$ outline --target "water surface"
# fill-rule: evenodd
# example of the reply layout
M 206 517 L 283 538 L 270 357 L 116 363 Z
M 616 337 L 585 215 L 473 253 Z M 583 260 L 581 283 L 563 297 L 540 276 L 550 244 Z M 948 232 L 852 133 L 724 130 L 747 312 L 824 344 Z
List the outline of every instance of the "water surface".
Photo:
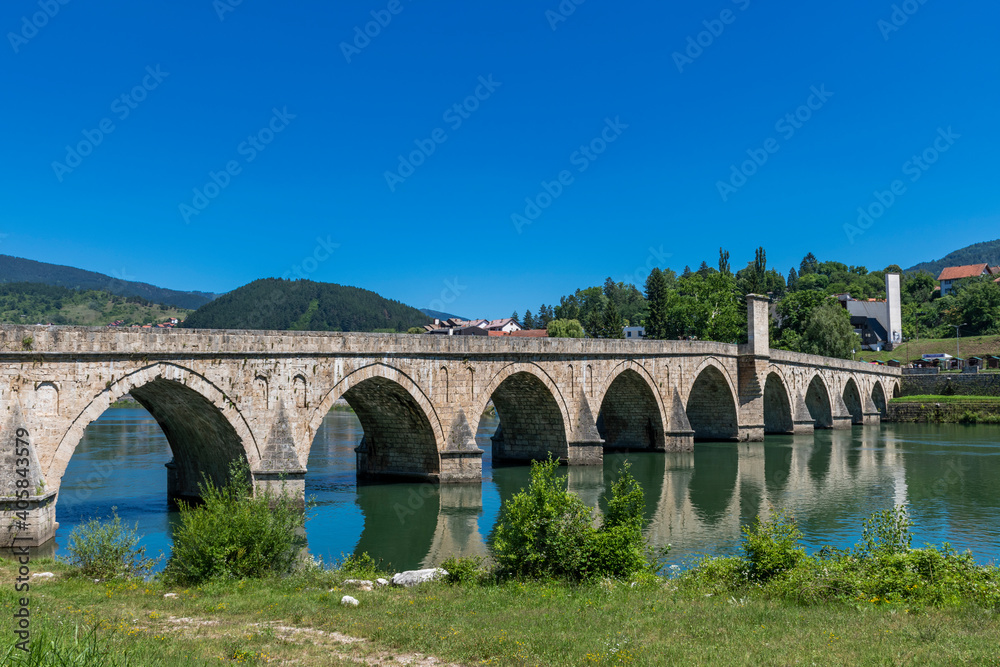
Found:
M 693 454 L 606 453 L 604 467 L 561 468 L 570 488 L 598 509 L 622 462 L 628 459 L 645 492 L 647 533 L 654 545 L 673 545 L 666 564 L 684 564 L 698 554 L 731 554 L 739 550 L 740 530 L 760 512 L 779 506 L 795 514 L 810 552 L 826 544 L 848 548 L 860 539 L 861 521 L 874 511 L 907 502 L 914 522 L 914 544 L 950 542 L 959 549 L 971 549 L 981 563 L 1000 558 L 1000 426 L 886 424 L 880 427 L 855 427 L 850 431 L 820 431 L 810 436 L 768 436 L 763 443 L 697 443 Z M 306 479 L 306 496 L 313 501 L 306 525 L 310 553 L 329 563 L 352 553 L 367 552 L 399 569 L 436 565 L 449 555 L 484 554 L 501 502 L 528 483 L 527 466 L 491 468 L 489 439 L 498 424 L 495 418 L 483 418 L 476 440 L 485 453 L 482 485 L 357 484 L 354 449 L 363 434 L 354 413 L 334 411 L 327 416 L 313 443 Z M 171 457 L 166 440 L 154 419 L 142 409 L 110 409 L 88 428 L 65 473 L 57 508 L 56 555 L 65 555 L 65 541 L 75 526 L 91 517 L 109 515 L 112 505 L 129 524 L 137 523 L 150 553 L 169 552 L 171 527 L 177 516 L 167 505 L 165 464 Z

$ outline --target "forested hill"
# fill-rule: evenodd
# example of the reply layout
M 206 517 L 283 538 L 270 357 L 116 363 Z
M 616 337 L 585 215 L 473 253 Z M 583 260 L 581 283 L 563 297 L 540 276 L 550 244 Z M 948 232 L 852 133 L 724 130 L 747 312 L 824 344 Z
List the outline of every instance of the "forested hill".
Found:
M 917 264 L 906 270 L 907 272 L 926 271 L 937 277 L 942 269 L 949 266 L 961 266 L 975 264 L 988 263 L 992 266 L 1000 265 L 1000 240 L 977 243 L 952 252 L 941 259 Z
M 140 297 L 148 302 L 189 309 L 195 309 L 210 301 L 216 296 L 212 293 L 200 292 L 187 292 L 161 288 L 145 283 L 124 280 L 99 273 L 66 266 L 47 263 L 0 254 L 0 283 L 38 283 L 80 290 L 96 290 L 129 297 Z
M 190 328 L 276 330 L 348 331 L 362 332 L 383 331 L 406 332 L 409 328 L 421 326 L 429 322 L 429 318 L 421 311 L 396 301 L 387 299 L 374 292 L 360 288 L 302 280 L 294 281 L 270 278 L 254 281 L 220 297 L 198 309 L 186 319 L 184 326 Z
M 19 324 L 41 324 L 103 326 L 116 322 L 124 326 L 162 323 L 172 318 L 183 320 L 190 311 L 149 302 L 141 297 L 116 295 L 99 290 L 74 290 L 62 287 L 38 283 L 0 283 L 0 323 Z

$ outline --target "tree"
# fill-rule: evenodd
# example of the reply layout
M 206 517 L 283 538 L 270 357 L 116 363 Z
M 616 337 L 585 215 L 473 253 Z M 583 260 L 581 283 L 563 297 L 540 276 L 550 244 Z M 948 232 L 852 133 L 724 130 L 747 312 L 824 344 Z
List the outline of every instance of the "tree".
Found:
M 585 333 L 582 326 L 578 320 L 554 319 L 547 324 L 548 336 L 555 338 L 583 338 Z
M 613 300 L 608 300 L 603 316 L 603 332 L 605 337 L 611 339 L 619 339 L 624 337 L 623 328 L 624 326 L 621 315 Z
M 535 325 L 534 318 L 530 310 L 526 310 L 522 324 L 525 329 L 534 329 Z
M 956 296 L 956 308 L 962 318 L 956 324 L 965 323 L 964 332 L 970 335 L 989 334 L 996 333 L 1000 328 L 1000 285 L 993 283 L 992 278 L 986 279 L 975 279 L 960 282 Z
M 819 263 L 814 254 L 810 252 L 803 259 L 800 264 L 799 274 L 800 278 L 808 274 L 816 272 L 818 267 Z
M 591 338 L 599 338 L 604 337 L 604 331 L 602 313 L 595 308 L 588 313 L 585 323 L 585 328 L 587 336 Z
M 755 255 L 755 259 L 752 265 L 747 286 L 751 289 L 746 293 L 763 294 L 766 292 L 766 254 L 763 247 L 757 247 Z
M 787 288 L 789 292 L 794 291 L 798 289 L 797 285 L 798 281 L 798 274 L 793 266 L 788 273 L 787 282 Z
M 667 312 L 668 287 L 663 272 L 658 268 L 654 268 L 646 279 L 645 294 L 649 309 L 645 324 L 646 338 L 663 339 L 667 337 Z
M 802 352 L 830 357 L 848 359 L 852 358 L 855 351 L 860 348 L 861 341 L 850 321 L 850 314 L 834 300 L 828 298 L 812 312 L 801 341 Z
M 516 322 L 520 323 L 520 318 L 518 313 L 515 309 L 510 318 Z
M 730 260 L 730 253 L 722 248 L 720 246 L 719 253 L 719 264 L 718 271 L 726 275 L 731 275 Z

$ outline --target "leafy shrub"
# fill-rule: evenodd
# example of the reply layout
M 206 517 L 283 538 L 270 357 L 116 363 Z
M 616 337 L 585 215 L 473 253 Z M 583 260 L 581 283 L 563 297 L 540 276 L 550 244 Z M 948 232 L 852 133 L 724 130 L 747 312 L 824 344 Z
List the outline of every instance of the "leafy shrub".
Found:
M 381 559 L 377 562 L 366 552 L 346 557 L 338 566 L 338 571 L 349 578 L 366 579 L 376 579 L 388 569 L 383 565 Z
M 876 512 L 863 522 L 862 537 L 862 544 L 857 547 L 855 551 L 860 559 L 887 555 L 904 554 L 909 551 L 912 539 L 911 528 L 913 524 L 904 505 L 900 505 L 893 508 Z
M 744 557 L 705 559 L 680 579 L 681 587 L 720 593 L 737 592 L 750 587 L 768 597 L 792 600 L 807 604 L 834 601 L 877 604 L 892 603 L 921 604 L 938 606 L 968 603 L 1000 611 L 1000 567 L 977 565 L 970 552 L 960 553 L 946 543 L 940 547 L 911 548 L 911 522 L 903 506 L 875 513 L 863 522 L 862 541 L 852 549 L 823 548 L 817 555 L 810 557 L 796 547 L 798 532 L 789 520 L 780 517 L 768 522 L 755 521 L 753 529 L 745 530 Z
M 145 555 L 145 546 L 138 546 L 141 538 L 137 533 L 138 523 L 131 528 L 124 524 L 113 506 L 111 521 L 104 521 L 93 519 L 76 527 L 69 537 L 67 547 L 69 554 L 68 562 L 79 569 L 80 574 L 89 578 L 109 579 L 143 577 L 150 573 L 163 556 L 148 559 Z
M 805 554 L 805 550 L 797 545 L 802 536 L 793 519 L 780 511 L 766 521 L 761 521 L 760 516 L 756 517 L 751 527 L 743 527 L 744 540 L 743 549 L 748 562 L 747 575 L 750 579 L 762 582 L 793 568 Z
M 196 584 L 214 578 L 255 578 L 289 573 L 295 565 L 302 542 L 295 532 L 304 527 L 304 512 L 289 494 L 276 495 L 270 489 L 252 496 L 249 472 L 245 462 L 230 466 L 230 480 L 225 486 L 217 487 L 206 478 L 200 486 L 203 505 L 196 505 L 180 502 L 180 525 L 175 529 L 173 549 L 164 574 L 166 581 L 184 584 Z
M 643 504 L 641 487 L 625 466 L 613 487 L 604 524 L 598 529 L 593 526 L 593 511 L 577 496 L 566 491 L 566 479 L 557 476 L 558 462 L 551 458 L 545 462 L 532 462 L 530 487 L 521 491 L 502 505 L 493 546 L 494 555 L 500 576 L 547 577 L 580 580 L 602 577 L 624 578 L 656 567 L 654 554 L 648 546 L 641 532 Z
M 441 566 L 448 574 L 444 581 L 453 584 L 464 585 L 478 583 L 487 578 L 488 572 L 484 566 L 484 559 L 478 556 L 466 557 L 457 557 L 453 556 L 444 561 Z

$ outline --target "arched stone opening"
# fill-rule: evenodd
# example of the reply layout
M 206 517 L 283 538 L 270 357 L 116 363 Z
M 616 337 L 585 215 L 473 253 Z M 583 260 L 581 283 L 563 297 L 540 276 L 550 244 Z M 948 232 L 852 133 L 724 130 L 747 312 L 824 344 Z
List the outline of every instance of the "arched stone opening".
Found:
M 791 405 L 788 392 L 780 376 L 774 372 L 770 372 L 767 377 L 765 383 L 763 400 L 764 412 L 764 432 L 772 434 L 783 434 L 792 433 L 794 429 Z
M 817 374 L 814 376 L 807 389 L 805 400 L 806 406 L 815 424 L 815 428 L 820 429 L 828 429 L 833 427 L 832 404 L 825 384 Z
M 738 421 L 735 398 L 722 372 L 714 366 L 707 366 L 699 375 L 693 385 L 687 401 L 686 413 L 696 440 L 736 440 L 738 436 Z
M 898 398 L 902 395 L 901 394 L 900 384 L 898 382 L 894 383 L 892 394 L 892 398 Z
M 440 457 L 434 432 L 427 414 L 410 393 L 398 383 L 383 377 L 375 376 L 364 380 L 353 386 L 342 395 L 355 412 L 364 432 L 362 440 L 356 449 L 357 457 L 357 474 L 360 479 L 382 478 L 386 479 L 399 478 L 406 479 L 421 478 L 436 482 L 440 471 Z
M 665 446 L 665 430 L 656 398 L 646 381 L 635 370 L 627 369 L 618 375 L 605 392 L 596 425 L 606 449 L 641 450 L 663 450 Z
M 880 382 L 876 381 L 873 385 L 871 397 L 875 406 L 882 418 L 886 417 L 887 411 L 887 403 L 884 390 Z
M 843 392 L 843 399 L 848 411 L 851 416 L 852 424 L 859 425 L 864 423 L 864 413 L 863 406 L 859 389 L 853 378 L 849 378 L 845 384 Z
M 494 463 L 505 461 L 544 460 L 550 453 L 555 457 L 565 460 L 568 455 L 567 429 L 558 404 L 547 386 L 537 376 L 525 371 L 520 371 L 512 374 L 502 381 L 491 395 L 500 423 L 492 440 L 492 454 Z
M 170 500 L 197 501 L 200 497 L 200 487 L 205 479 L 216 486 L 225 485 L 230 479 L 230 469 L 233 463 L 240 462 L 249 467 L 244 445 L 232 425 L 209 399 L 180 382 L 159 377 L 149 383 L 131 388 L 130 395 L 156 419 L 169 444 L 173 457 L 167 465 L 167 493 Z M 245 481 L 250 482 L 249 473 Z

